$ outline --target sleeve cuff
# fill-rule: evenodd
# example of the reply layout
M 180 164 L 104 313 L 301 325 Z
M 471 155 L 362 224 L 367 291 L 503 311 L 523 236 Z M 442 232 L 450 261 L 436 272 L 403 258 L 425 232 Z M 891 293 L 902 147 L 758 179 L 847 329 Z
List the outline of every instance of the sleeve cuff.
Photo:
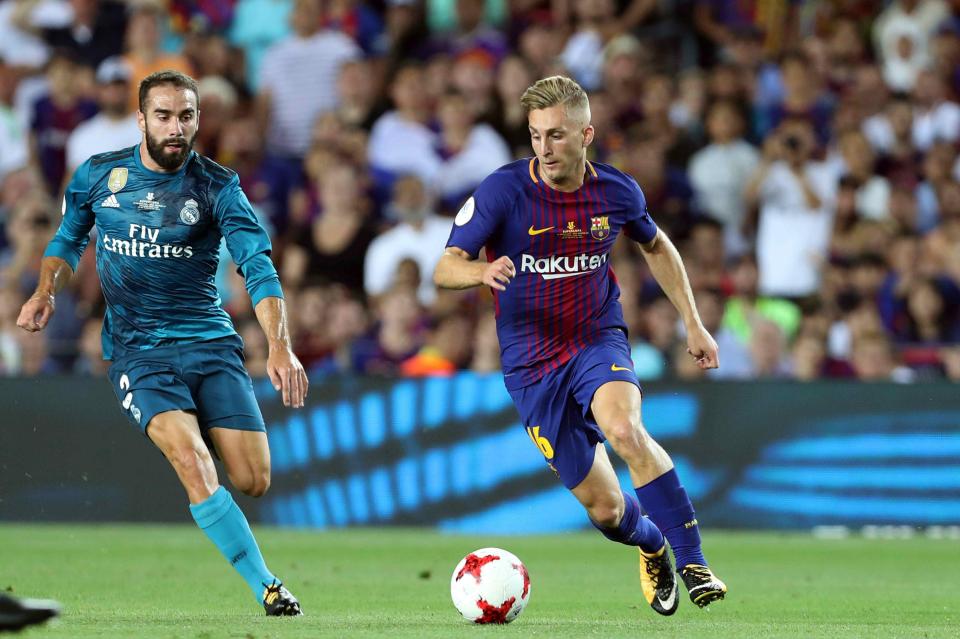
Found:
M 274 277 L 247 290 L 254 308 L 258 305 L 261 300 L 268 297 L 274 297 L 284 299 L 283 291 L 278 277 Z
M 80 257 L 76 250 L 58 239 L 54 239 L 49 243 L 42 257 L 57 257 L 63 259 L 71 268 L 75 273 L 77 269 Z

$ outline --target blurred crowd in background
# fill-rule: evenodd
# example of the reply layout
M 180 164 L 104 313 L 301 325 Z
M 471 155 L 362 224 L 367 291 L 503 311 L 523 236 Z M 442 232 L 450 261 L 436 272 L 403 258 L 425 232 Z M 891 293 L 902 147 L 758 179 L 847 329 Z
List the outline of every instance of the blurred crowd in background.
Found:
M 533 155 L 519 96 L 536 79 L 558 73 L 572 76 L 589 91 L 596 137 L 588 157 L 632 173 L 644 190 L 652 216 L 677 244 L 687 267 L 704 323 L 719 342 L 721 369 L 705 374 L 711 379 L 789 379 L 852 378 L 909 382 L 960 376 L 960 0 L 368 0 L 0 0 L 0 375 L 103 374 L 99 337 L 104 306 L 90 249 L 70 286 L 57 297 L 57 313 L 46 333 L 33 336 L 14 326 L 20 306 L 35 288 L 42 253 L 59 222 L 61 193 L 73 170 L 88 156 L 138 143 L 136 84 L 148 73 L 169 67 L 198 78 L 202 112 L 196 150 L 233 169 L 271 236 L 292 319 L 295 349 L 314 376 L 344 371 L 378 375 L 447 374 L 458 369 L 498 371 L 498 347 L 489 291 L 437 292 L 430 280 L 458 208 L 487 174 L 513 159 Z M 638 249 L 622 237 L 612 256 L 640 379 L 704 377 L 685 349 L 682 323 L 647 271 Z M 219 282 L 223 302 L 245 342 L 248 367 L 255 376 L 265 373 L 266 345 L 239 277 L 225 255 Z

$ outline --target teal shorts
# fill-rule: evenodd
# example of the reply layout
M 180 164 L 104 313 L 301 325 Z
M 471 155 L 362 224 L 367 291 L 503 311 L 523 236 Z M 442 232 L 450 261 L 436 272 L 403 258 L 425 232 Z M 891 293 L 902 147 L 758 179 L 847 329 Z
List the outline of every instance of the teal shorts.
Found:
M 216 427 L 265 432 L 265 424 L 254 394 L 252 382 L 243 364 L 243 343 L 238 334 L 212 340 L 180 344 L 130 352 L 114 360 L 108 374 L 122 410 L 131 423 L 145 434 L 151 419 L 159 413 L 176 410 L 193 412 L 196 416 L 206 440 L 206 431 Z

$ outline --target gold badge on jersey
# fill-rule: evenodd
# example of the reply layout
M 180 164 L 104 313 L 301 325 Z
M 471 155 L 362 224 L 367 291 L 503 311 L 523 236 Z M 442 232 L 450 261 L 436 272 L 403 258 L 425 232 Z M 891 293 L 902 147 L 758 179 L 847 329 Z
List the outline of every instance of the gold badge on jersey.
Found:
M 607 238 L 610 234 L 609 216 L 601 216 L 597 217 L 591 217 L 591 235 L 594 239 L 602 241 Z
M 107 186 L 112 193 L 117 193 L 126 185 L 128 176 L 128 168 L 113 168 L 109 175 Z

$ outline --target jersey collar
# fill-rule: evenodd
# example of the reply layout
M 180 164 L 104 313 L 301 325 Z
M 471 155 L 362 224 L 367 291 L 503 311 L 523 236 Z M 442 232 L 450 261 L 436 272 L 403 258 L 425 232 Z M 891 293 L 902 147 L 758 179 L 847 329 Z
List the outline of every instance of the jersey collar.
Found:
M 535 156 L 530 159 L 528 167 L 529 175 L 534 184 L 539 184 L 542 177 L 540 173 L 540 167 L 538 158 Z M 587 159 L 586 164 L 586 179 L 598 179 L 598 174 L 591 162 Z

